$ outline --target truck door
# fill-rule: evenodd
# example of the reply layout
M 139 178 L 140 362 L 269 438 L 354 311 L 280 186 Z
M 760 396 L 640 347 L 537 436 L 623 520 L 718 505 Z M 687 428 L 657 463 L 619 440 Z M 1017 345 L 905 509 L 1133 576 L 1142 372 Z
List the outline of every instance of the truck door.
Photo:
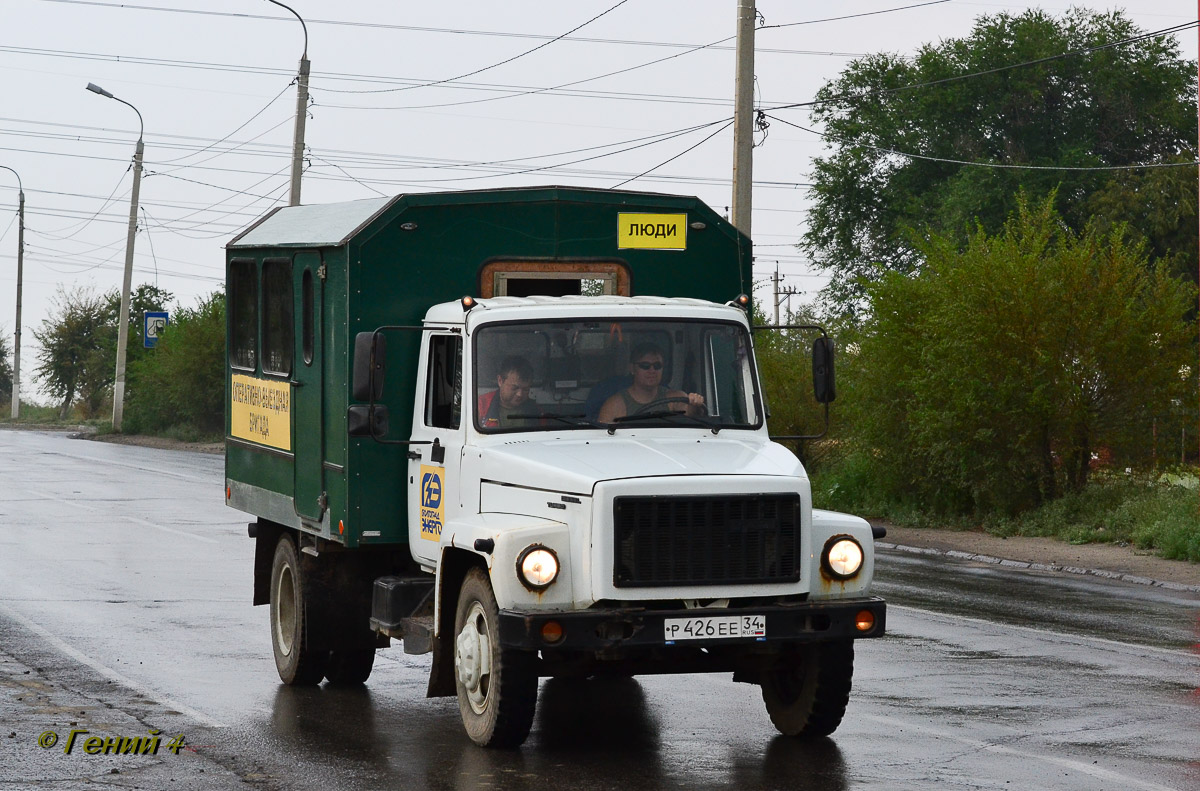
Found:
M 411 445 L 409 455 L 409 545 L 414 557 L 435 566 L 440 553 L 440 540 L 446 520 L 458 512 L 461 499 L 459 476 L 464 435 L 462 422 L 463 404 L 463 340 L 460 334 L 430 333 L 423 342 L 424 392 L 416 395 L 411 439 L 415 441 L 438 441 L 437 451 L 433 445 Z
M 323 439 L 323 383 L 322 369 L 324 362 L 322 351 L 323 276 L 321 255 L 316 252 L 303 252 L 295 255 L 293 263 L 294 291 L 299 297 L 295 331 L 296 346 L 293 369 L 292 394 L 294 468 L 294 506 L 297 513 L 306 519 L 318 521 L 322 518 L 326 504 L 323 463 L 325 455 Z

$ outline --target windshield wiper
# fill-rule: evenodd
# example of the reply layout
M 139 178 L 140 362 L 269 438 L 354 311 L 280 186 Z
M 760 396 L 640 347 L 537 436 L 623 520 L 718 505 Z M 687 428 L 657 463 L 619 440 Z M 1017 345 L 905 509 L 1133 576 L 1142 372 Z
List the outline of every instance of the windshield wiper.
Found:
M 545 414 L 510 414 L 505 417 L 509 420 L 532 420 L 553 419 L 574 426 L 581 426 L 585 425 L 597 428 L 604 428 L 601 425 L 593 421 L 586 419 L 586 415 L 582 414 L 559 414 L 547 413 Z
M 720 431 L 721 425 L 706 418 L 692 415 L 685 412 L 672 410 L 662 410 L 651 412 L 641 412 L 630 415 L 619 416 L 613 419 L 613 424 L 632 421 L 678 417 L 686 418 L 710 429 L 714 435 Z M 613 429 L 611 425 L 608 432 L 613 433 Z

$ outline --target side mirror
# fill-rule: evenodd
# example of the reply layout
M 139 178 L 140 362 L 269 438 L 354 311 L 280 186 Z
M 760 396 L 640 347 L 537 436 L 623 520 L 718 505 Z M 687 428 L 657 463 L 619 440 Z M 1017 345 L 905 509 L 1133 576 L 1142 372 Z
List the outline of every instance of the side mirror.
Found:
M 814 395 L 817 402 L 827 404 L 835 400 L 836 396 L 834 362 L 834 345 L 832 339 L 826 336 L 821 336 L 814 341 L 812 352 L 813 379 Z
M 379 404 L 372 405 L 356 404 L 349 407 L 347 413 L 347 434 L 352 437 L 373 437 L 377 439 L 385 437 L 389 430 L 389 417 L 387 407 Z
M 352 398 L 357 401 L 375 401 L 381 398 L 386 367 L 386 337 L 380 332 L 359 332 L 355 339 L 352 379 Z

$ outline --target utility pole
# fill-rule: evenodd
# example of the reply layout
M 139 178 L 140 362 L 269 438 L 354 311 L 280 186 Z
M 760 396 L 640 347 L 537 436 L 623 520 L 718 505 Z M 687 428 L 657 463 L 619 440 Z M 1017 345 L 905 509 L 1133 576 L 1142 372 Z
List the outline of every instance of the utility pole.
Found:
M 779 289 L 780 278 L 779 269 L 777 264 L 772 276 L 773 290 L 774 318 L 774 324 L 779 326 L 780 320 L 779 310 L 780 300 L 780 287 Z
M 143 166 L 143 146 L 144 126 L 142 116 L 135 106 L 92 83 L 88 83 L 87 90 L 117 101 L 134 109 L 139 119 L 139 133 L 133 162 L 134 170 L 123 279 L 123 283 L 118 330 L 117 356 L 114 381 L 112 426 L 115 432 L 120 432 L 123 420 L 123 407 L 129 323 L 130 297 L 140 184 Z
M 733 189 L 732 206 L 732 224 L 747 237 L 751 237 L 753 117 L 754 59 L 754 34 L 757 15 L 754 0 L 738 0 L 736 52 Z
M 780 315 L 779 308 L 783 301 L 787 300 L 787 313 L 790 322 L 791 315 L 790 304 L 791 297 L 800 292 L 794 287 L 780 288 L 781 277 L 777 264 L 772 277 L 773 287 L 774 321 L 776 325 L 780 325 Z
M 306 113 L 307 115 L 308 85 L 310 64 L 307 58 L 306 49 L 299 63 L 297 104 L 291 172 L 291 180 L 289 200 L 289 206 L 296 206 L 300 204 Z
M 18 173 L 9 166 L 0 166 L 14 174 L 18 181 L 19 188 L 18 221 L 19 226 L 18 239 L 16 293 L 16 311 L 13 356 L 13 372 L 11 406 L 11 419 L 15 421 L 19 416 L 20 398 L 19 394 L 20 386 L 20 366 L 23 266 L 23 243 L 25 207 L 25 199 L 22 182 Z
M 310 63 L 307 57 L 307 46 L 308 42 L 307 29 L 304 21 L 296 11 L 278 0 L 268 0 L 268 1 L 289 11 L 300 21 L 304 34 L 304 49 L 300 60 L 297 81 L 298 87 L 291 169 L 289 206 L 296 206 L 300 204 L 306 115 L 307 115 L 308 85 L 310 70 Z

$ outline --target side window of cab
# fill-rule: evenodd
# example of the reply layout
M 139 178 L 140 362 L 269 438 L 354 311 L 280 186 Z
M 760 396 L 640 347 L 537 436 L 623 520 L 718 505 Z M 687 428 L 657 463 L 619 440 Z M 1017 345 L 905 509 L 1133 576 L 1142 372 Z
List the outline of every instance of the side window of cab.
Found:
M 456 335 L 435 335 L 430 338 L 424 417 L 426 426 L 439 428 L 458 429 L 461 423 L 462 403 L 462 338 Z

